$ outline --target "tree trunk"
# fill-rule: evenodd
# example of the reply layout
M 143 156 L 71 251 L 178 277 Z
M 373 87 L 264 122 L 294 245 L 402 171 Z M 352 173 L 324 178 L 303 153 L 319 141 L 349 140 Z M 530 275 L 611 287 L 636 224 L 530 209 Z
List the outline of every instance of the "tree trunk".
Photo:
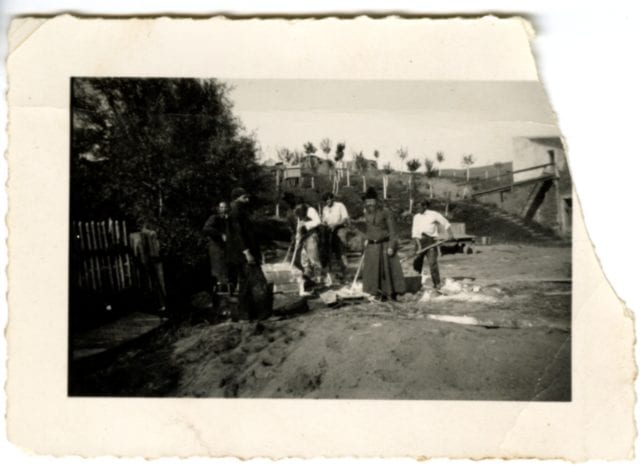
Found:
M 280 171 L 277 167 L 275 173 L 276 201 L 275 211 L 276 219 L 280 217 L 279 203 L 280 197 Z
M 313 175 L 311 178 L 311 188 L 314 189 L 315 187 L 315 178 Z
M 362 177 L 363 189 L 363 193 L 366 193 L 367 187 L 366 181 L 366 177 L 364 174 Z
M 412 213 L 413 205 L 413 174 L 410 174 L 409 181 L 409 213 Z
M 346 186 L 349 187 L 350 187 L 350 170 L 351 169 L 347 168 L 346 173 Z
M 466 171 L 466 180 L 468 183 L 470 176 L 470 170 L 469 166 L 467 166 Z

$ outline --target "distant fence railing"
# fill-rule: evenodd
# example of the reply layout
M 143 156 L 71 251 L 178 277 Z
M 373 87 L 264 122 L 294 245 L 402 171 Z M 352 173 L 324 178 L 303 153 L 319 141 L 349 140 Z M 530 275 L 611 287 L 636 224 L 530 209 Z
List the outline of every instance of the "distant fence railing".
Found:
M 110 219 L 103 221 L 71 221 L 71 280 L 78 289 L 106 292 L 117 292 L 135 289 L 165 293 L 164 277 L 160 261 L 159 244 L 155 232 L 147 231 L 128 233 L 126 222 Z

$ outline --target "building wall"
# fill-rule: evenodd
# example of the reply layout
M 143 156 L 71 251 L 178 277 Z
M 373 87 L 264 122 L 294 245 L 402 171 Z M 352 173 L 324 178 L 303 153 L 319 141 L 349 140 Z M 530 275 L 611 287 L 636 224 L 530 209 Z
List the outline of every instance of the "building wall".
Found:
M 549 151 L 553 151 L 557 168 L 561 171 L 566 168 L 566 159 L 564 150 L 560 138 L 554 137 L 528 138 L 524 137 L 514 138 L 514 153 L 513 170 L 516 171 L 539 165 L 547 164 L 551 162 Z M 553 168 L 547 167 L 514 174 L 514 182 L 539 177 L 547 173 L 552 172 Z
M 569 236 L 571 232 L 571 211 L 572 183 L 564 150 L 560 138 L 514 138 L 515 155 L 514 160 L 514 171 L 551 162 L 549 151 L 553 151 L 556 168 L 548 167 L 514 174 L 514 182 L 524 181 L 552 173 L 556 170 L 557 178 L 546 192 L 543 201 L 533 216 L 532 220 L 544 226 L 552 229 L 562 236 Z M 532 182 L 514 186 L 509 189 L 475 196 L 478 201 L 489 204 L 493 204 L 506 211 L 516 215 L 523 216 L 534 193 L 540 186 L 540 182 Z
M 494 205 L 512 214 L 521 215 L 525 205 L 533 188 L 533 185 L 525 185 L 523 186 L 516 186 L 501 192 L 495 191 L 487 194 L 475 195 L 474 198 L 479 201 L 486 204 Z

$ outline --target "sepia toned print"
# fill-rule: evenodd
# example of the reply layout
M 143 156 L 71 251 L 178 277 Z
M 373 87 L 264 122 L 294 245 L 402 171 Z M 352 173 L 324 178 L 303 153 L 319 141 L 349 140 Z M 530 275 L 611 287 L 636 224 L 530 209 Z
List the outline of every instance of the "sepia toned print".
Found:
M 571 182 L 562 143 L 541 86 L 530 82 L 476 82 L 73 78 L 71 83 L 70 272 L 69 395 L 78 396 L 216 397 L 571 401 Z
M 391 457 L 620 459 L 633 455 L 633 322 L 605 279 L 585 229 L 579 200 L 571 185 L 568 150 L 539 79 L 531 51 L 532 27 L 523 19 L 265 19 L 77 18 L 66 15 L 53 18 L 24 18 L 13 20 L 9 37 L 9 317 L 7 331 L 7 428 L 9 440 L 29 452 L 58 455 L 265 457 Z

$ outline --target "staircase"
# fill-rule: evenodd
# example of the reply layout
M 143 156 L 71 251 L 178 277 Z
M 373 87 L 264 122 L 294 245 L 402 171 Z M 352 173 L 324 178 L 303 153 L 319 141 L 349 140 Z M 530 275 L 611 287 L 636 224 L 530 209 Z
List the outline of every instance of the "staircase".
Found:
M 531 190 L 524 208 L 522 211 L 522 217 L 528 220 L 532 220 L 538 209 L 544 201 L 546 194 L 553 185 L 553 179 L 545 179 L 537 182 L 535 184 Z
M 453 203 L 449 220 L 453 222 L 465 222 L 467 233 L 478 236 L 487 236 L 492 238 L 494 242 L 525 242 L 542 243 L 557 242 L 562 239 L 550 228 L 544 226 L 532 220 L 525 219 L 516 214 L 505 211 L 497 207 L 470 200 L 461 200 Z M 444 209 L 436 204 L 435 209 L 444 213 Z
M 556 241 L 560 239 L 558 235 L 550 229 L 545 227 L 530 219 L 526 219 L 514 214 L 502 210 L 494 207 L 493 212 L 494 217 L 521 229 L 522 231 L 526 232 L 532 241 Z

